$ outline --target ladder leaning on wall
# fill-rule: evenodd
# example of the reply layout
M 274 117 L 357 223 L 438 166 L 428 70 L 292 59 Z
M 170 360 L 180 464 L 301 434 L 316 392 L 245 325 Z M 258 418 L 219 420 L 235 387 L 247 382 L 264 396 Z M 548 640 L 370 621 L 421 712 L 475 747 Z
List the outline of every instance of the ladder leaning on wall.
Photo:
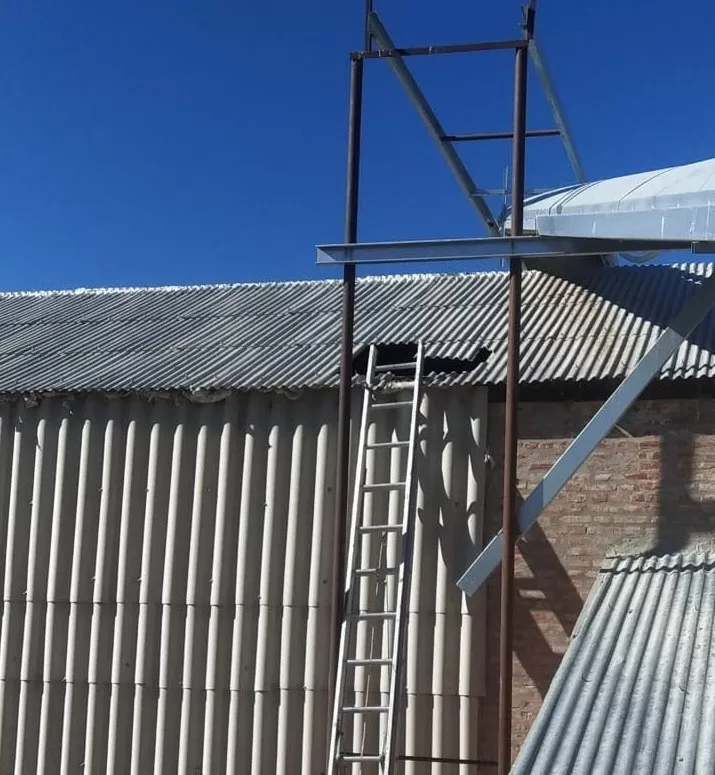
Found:
M 424 361 L 423 342 L 418 342 L 414 362 L 378 365 L 378 349 L 375 344 L 370 347 L 366 372 L 354 484 L 344 600 L 332 718 L 328 775 L 337 775 L 355 766 L 361 771 L 390 775 L 394 772 L 402 683 L 402 664 L 406 641 L 415 516 L 415 465 Z M 368 450 L 392 451 L 396 447 L 407 451 L 405 471 L 396 481 L 366 483 Z M 377 414 L 388 410 L 410 411 L 409 438 L 368 442 L 370 427 Z M 364 494 L 380 490 L 402 492 L 402 520 L 392 525 L 385 516 L 372 525 L 364 507 Z M 358 696 L 350 700 L 349 683 L 355 686 L 356 671 L 387 676 L 387 690 L 378 704 L 367 704 L 368 693 L 364 692 L 365 703 L 357 704 Z M 380 552 L 380 560 L 371 567 L 370 557 L 363 557 L 364 537 L 377 536 L 386 541 L 390 534 L 397 536 L 397 560 L 393 567 L 385 566 L 385 552 Z M 358 718 L 380 724 L 375 750 L 364 751 L 364 740 L 357 746 L 348 742 L 348 718 L 355 723 Z M 383 645 L 379 656 L 359 654 L 357 629 L 361 625 L 382 625 Z M 378 597 L 381 602 L 381 610 L 361 610 L 359 586 L 365 580 L 385 586 Z M 411 399 L 391 401 L 388 387 L 394 389 L 393 375 L 408 372 L 409 379 L 399 378 L 399 388 L 411 390 Z M 387 577 L 396 578 L 394 597 L 387 594 Z

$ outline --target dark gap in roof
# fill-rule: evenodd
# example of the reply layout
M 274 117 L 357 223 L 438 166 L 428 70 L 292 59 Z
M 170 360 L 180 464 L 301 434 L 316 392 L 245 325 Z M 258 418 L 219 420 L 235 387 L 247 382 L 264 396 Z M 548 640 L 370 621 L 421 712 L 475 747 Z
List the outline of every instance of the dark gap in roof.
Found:
M 491 353 L 490 349 L 482 347 L 477 352 L 473 358 L 467 359 L 441 357 L 425 355 L 423 370 L 425 374 L 455 374 L 471 372 L 488 358 Z M 399 342 L 397 343 L 377 343 L 377 366 L 396 364 L 409 364 L 415 362 L 417 351 L 417 342 Z M 353 375 L 366 375 L 369 353 L 369 346 L 363 346 L 353 357 Z M 409 376 L 411 368 L 393 369 L 394 376 Z

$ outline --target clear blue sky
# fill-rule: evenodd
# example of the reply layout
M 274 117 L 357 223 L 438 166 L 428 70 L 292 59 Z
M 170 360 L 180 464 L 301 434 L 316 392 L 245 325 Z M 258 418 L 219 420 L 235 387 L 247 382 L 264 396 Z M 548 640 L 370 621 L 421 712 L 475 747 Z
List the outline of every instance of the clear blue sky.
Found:
M 323 277 L 329 273 L 315 265 L 314 244 L 342 240 L 349 50 L 361 47 L 362 0 L 229 2 L 217 0 L 174 0 L 170 3 L 40 0 L 4 4 L 0 16 L 0 249 L 3 289 L 172 284 Z M 712 31 L 715 27 L 715 5 L 704 0 L 649 2 L 540 0 L 536 31 L 550 64 L 590 179 L 713 157 Z M 367 63 L 360 239 L 470 236 L 482 231 L 384 62 Z M 511 124 L 512 54 L 494 53 L 410 61 L 449 132 L 507 130 Z M 399 45 L 515 37 L 519 15 L 518 0 L 376 0 L 376 8 Z M 541 187 L 573 182 L 557 138 L 529 141 L 528 185 Z M 506 143 L 472 146 L 466 156 L 479 186 L 498 187 L 510 152 Z M 549 115 L 536 79 L 531 77 L 530 126 L 549 126 Z

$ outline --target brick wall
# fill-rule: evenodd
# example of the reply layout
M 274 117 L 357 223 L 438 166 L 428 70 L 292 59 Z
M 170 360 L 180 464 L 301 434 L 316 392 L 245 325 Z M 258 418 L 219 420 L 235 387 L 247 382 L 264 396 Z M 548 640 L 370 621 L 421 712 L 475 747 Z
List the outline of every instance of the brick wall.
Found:
M 715 535 L 715 399 L 640 401 L 604 441 L 527 534 L 517 544 L 516 572 L 513 745 L 516 754 L 533 720 L 568 643 L 572 629 L 604 558 L 610 554 L 652 551 L 663 554 L 696 549 Z M 523 403 L 519 416 L 518 486 L 521 498 L 527 495 L 601 404 L 589 402 L 551 403 Z M 496 760 L 499 617 L 499 578 L 495 573 L 487 588 L 487 693 L 480 722 L 481 760 Z M 489 450 L 494 462 L 488 478 L 485 537 L 490 538 L 500 526 L 504 413 L 502 404 L 491 404 L 489 420 Z

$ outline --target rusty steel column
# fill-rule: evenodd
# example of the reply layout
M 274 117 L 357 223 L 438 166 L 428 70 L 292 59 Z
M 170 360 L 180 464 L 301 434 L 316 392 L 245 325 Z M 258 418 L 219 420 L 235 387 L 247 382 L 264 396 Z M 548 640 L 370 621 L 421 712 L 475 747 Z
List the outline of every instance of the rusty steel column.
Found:
M 516 257 L 509 261 L 508 344 L 505 410 L 503 497 L 502 527 L 503 535 L 501 574 L 500 644 L 499 659 L 500 667 L 498 749 L 498 775 L 508 775 L 511 765 L 513 644 L 514 560 L 516 536 L 517 428 L 521 307 L 522 258 Z M 528 50 L 522 47 L 516 49 L 515 58 L 513 133 L 511 234 L 516 237 L 522 234 L 525 167 L 526 110 Z M 525 31 L 528 38 L 532 36 L 534 17 L 533 10 L 530 5 L 526 11 Z
M 348 514 L 349 465 L 350 443 L 350 420 L 356 272 L 356 265 L 346 264 L 343 269 L 342 292 L 342 326 L 338 404 L 337 449 L 337 469 L 336 473 L 332 584 L 329 681 L 329 697 L 328 708 L 332 710 L 336 676 L 341 624 L 344 604 L 345 570 L 345 550 Z M 363 73 L 363 60 L 354 58 L 351 62 L 346 202 L 344 238 L 346 243 L 357 242 L 359 169 L 360 153 Z M 330 737 L 331 716 L 328 712 L 328 741 Z

